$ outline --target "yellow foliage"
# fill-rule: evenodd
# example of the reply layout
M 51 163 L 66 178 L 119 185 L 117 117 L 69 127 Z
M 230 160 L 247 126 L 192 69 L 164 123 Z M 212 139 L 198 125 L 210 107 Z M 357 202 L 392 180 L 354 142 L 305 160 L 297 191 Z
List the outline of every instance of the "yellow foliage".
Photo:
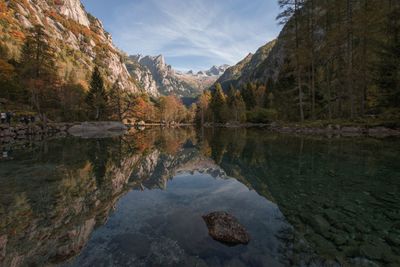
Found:
M 1 59 L 0 60 L 0 80 L 5 81 L 11 80 L 12 78 L 15 74 L 15 70 L 13 66 L 7 62 Z

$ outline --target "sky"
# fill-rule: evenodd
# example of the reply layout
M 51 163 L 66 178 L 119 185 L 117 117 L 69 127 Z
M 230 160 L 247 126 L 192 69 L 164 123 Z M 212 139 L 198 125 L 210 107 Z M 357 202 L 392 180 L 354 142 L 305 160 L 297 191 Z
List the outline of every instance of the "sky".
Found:
M 161 54 L 165 56 L 167 63 L 179 70 L 206 70 L 212 66 L 225 64 L 234 65 L 249 53 L 253 53 L 261 46 L 277 37 L 281 28 L 275 19 L 279 12 L 279 8 L 276 0 L 118 0 L 114 1 L 106 0 L 82 0 L 86 10 L 102 21 L 106 30 L 112 34 L 115 45 L 130 55 L 138 54 L 155 56 Z

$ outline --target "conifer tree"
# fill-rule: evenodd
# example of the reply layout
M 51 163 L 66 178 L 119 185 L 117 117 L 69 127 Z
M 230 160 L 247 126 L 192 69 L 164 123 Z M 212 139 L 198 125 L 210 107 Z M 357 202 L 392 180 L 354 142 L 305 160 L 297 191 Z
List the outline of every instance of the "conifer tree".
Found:
M 207 117 L 207 115 L 209 112 L 209 107 L 211 100 L 212 97 L 209 91 L 207 90 L 203 92 L 203 93 L 199 98 L 198 103 L 197 101 L 198 112 L 200 117 L 200 121 L 201 125 L 204 125 L 206 121 Z
M 227 111 L 227 107 L 226 98 L 222 89 L 221 85 L 217 82 L 215 89 L 214 93 L 213 93 L 210 105 L 212 111 L 213 117 L 213 122 L 216 123 L 221 123 L 226 122 Z
M 133 111 L 133 107 L 135 103 L 135 97 L 132 93 L 124 91 L 121 85 L 120 79 L 117 79 L 114 83 L 109 92 L 108 95 L 107 107 L 111 117 L 120 121 L 133 117 L 132 113 Z
M 304 121 L 305 117 L 304 110 L 304 99 L 302 77 L 301 51 L 300 35 L 301 19 L 301 10 L 305 1 L 299 0 L 279 0 L 278 2 L 279 6 L 283 9 L 282 13 L 278 15 L 277 19 L 283 24 L 290 23 L 291 18 L 293 20 L 294 32 L 294 58 L 296 77 L 296 89 L 298 92 L 298 99 L 299 113 L 300 121 Z
M 229 113 L 232 120 L 236 122 L 244 122 L 246 119 L 246 105 L 239 91 L 236 89 L 231 85 L 229 90 L 228 93 L 227 100 L 227 104 L 229 109 Z
M 237 90 L 232 86 L 234 85 L 230 85 L 230 87 L 228 91 L 227 98 L 227 104 L 229 108 L 233 108 L 235 104 L 235 98 L 236 92 Z
M 250 110 L 256 107 L 257 104 L 256 95 L 257 86 L 255 84 L 251 83 L 246 83 L 248 84 L 244 87 L 243 88 L 241 94 L 246 105 L 247 110 Z
M 94 117 L 96 121 L 103 117 L 105 112 L 107 101 L 107 96 L 104 84 L 104 82 L 98 67 L 96 66 L 92 74 L 89 91 L 87 94 L 86 98 L 86 102 L 89 108 L 89 112 L 94 113 Z
M 383 43 L 380 55 L 381 59 L 378 66 L 378 75 L 377 80 L 378 84 L 381 89 L 381 106 L 399 107 L 400 103 L 400 3 L 397 1 L 389 1 L 388 12 L 385 30 L 388 37 Z
M 20 75 L 22 79 L 26 81 L 26 85 L 29 89 L 31 94 L 31 102 L 33 106 L 42 117 L 41 110 L 43 102 L 47 101 L 54 92 L 54 85 L 56 84 L 57 77 L 56 66 L 54 58 L 54 52 L 48 42 L 49 38 L 44 30 L 43 26 L 37 25 L 30 31 L 22 48 L 19 66 L 20 64 Z
M 240 91 L 236 91 L 234 99 L 234 111 L 235 121 L 240 122 L 245 122 L 246 120 L 246 106 L 244 101 L 240 93 Z

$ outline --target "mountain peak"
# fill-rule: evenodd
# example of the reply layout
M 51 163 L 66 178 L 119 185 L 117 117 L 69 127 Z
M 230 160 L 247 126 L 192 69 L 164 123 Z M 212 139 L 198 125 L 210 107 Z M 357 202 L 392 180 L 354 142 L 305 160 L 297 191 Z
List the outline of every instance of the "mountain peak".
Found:
M 173 93 L 179 96 L 197 96 L 205 89 L 210 87 L 226 69 L 229 65 L 215 66 L 212 67 L 208 70 L 204 71 L 200 71 L 196 73 L 192 70 L 186 71 L 175 71 L 171 66 L 167 64 L 163 55 L 153 56 L 148 56 L 137 55 L 128 57 L 132 60 L 137 61 L 145 70 L 130 68 L 131 72 L 142 81 L 145 77 L 149 77 L 144 73 L 147 70 L 151 75 L 154 83 L 148 82 L 143 86 L 147 87 L 155 83 L 158 91 L 164 95 Z
M 257 80 L 253 77 L 259 68 L 263 69 L 262 64 L 270 55 L 271 50 L 275 47 L 276 41 L 274 40 L 267 43 L 256 51 L 256 53 L 250 53 L 243 59 L 234 66 L 228 68 L 226 72 L 219 78 L 217 82 L 221 84 L 223 88 L 227 88 L 231 85 L 241 85 L 247 82 Z
M 90 26 L 90 22 L 89 20 L 86 12 L 80 1 L 81 0 L 61 0 L 59 1 L 54 1 L 54 4 L 58 10 L 59 13 L 83 25 L 88 27 Z
M 215 65 L 211 67 L 208 71 L 204 72 L 209 76 L 221 76 L 226 70 L 227 69 L 229 68 L 229 65 L 225 64 L 224 65 L 218 66 Z

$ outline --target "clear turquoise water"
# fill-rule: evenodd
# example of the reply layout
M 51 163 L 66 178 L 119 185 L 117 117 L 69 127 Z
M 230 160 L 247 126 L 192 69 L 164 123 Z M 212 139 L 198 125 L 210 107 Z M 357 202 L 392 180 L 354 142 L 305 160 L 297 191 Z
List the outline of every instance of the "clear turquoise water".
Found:
M 396 139 L 332 138 L 279 135 L 257 130 L 210 130 L 198 131 L 188 128 L 171 130 L 152 129 L 113 139 L 64 139 L 2 147 L 10 157 L 0 160 L 0 266 L 45 266 L 50 265 L 73 266 L 400 266 L 400 141 Z M 246 227 L 251 236 L 250 244 L 230 247 L 215 241 L 209 236 L 201 215 L 218 210 L 230 212 Z

